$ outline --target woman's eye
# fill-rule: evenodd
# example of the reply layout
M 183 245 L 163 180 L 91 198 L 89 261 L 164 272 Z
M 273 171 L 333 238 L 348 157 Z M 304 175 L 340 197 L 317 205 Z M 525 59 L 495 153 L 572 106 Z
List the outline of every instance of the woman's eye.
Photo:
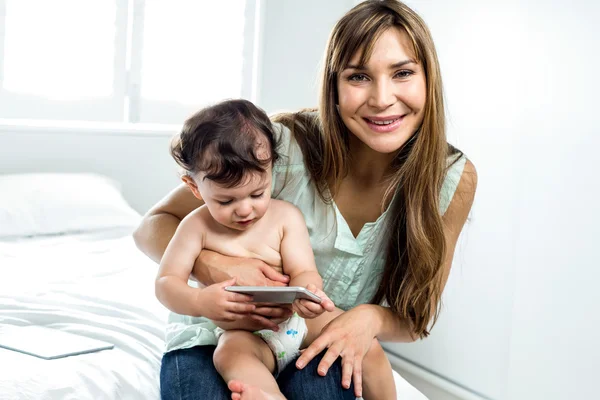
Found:
M 400 78 L 406 78 L 414 74 L 414 72 L 409 70 L 401 70 L 396 73 L 396 76 Z
M 348 81 L 359 82 L 365 81 L 368 79 L 366 75 L 362 74 L 354 74 L 347 77 Z
M 217 201 L 219 204 L 224 206 L 232 203 L 232 200 L 227 200 L 229 201 Z
M 261 192 L 263 193 L 251 195 L 251 197 L 256 199 L 257 198 L 261 198 L 264 194 L 264 192 Z

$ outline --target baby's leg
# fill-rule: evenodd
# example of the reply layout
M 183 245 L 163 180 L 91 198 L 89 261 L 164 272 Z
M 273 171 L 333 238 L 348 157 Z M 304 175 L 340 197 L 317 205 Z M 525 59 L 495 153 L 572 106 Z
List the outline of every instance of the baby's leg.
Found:
M 324 326 L 345 311 L 337 308 L 331 312 L 325 312 L 316 318 L 310 319 L 305 320 L 307 327 L 307 334 L 302 343 L 301 347 L 302 349 L 308 347 L 319 335 Z
M 363 397 L 365 400 L 396 399 L 395 385 L 391 365 L 383 349 L 376 338 L 373 342 L 369 350 L 363 359 L 362 366 L 362 375 Z M 326 312 L 314 319 L 306 320 L 308 331 L 307 335 L 302 345 L 304 348 L 311 344 L 319 335 L 324 326 L 345 311 L 336 308 L 334 312 Z
M 275 358 L 270 348 L 261 338 L 249 332 L 243 331 L 226 331 L 219 339 L 218 345 L 213 356 L 214 366 L 234 393 L 234 398 L 273 399 L 284 399 L 273 375 L 276 364 Z

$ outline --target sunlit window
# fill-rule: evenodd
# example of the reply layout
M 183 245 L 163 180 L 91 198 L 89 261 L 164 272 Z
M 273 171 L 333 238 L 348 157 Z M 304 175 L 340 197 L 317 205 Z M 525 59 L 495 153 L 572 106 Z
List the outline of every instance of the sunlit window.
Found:
M 108 0 L 6 0 L 3 89 L 11 92 L 34 95 L 56 100 L 74 100 L 91 97 L 109 96 L 113 93 L 116 3 Z
M 256 30 L 257 0 L 0 0 L 0 118 L 163 123 L 178 124 L 199 107 L 226 98 L 251 97 Z
M 226 97 L 239 97 L 241 93 L 244 37 L 244 19 L 245 1 L 211 1 L 181 0 L 179 1 L 147 1 L 145 9 L 142 68 L 141 95 L 143 99 L 168 100 L 194 105 Z

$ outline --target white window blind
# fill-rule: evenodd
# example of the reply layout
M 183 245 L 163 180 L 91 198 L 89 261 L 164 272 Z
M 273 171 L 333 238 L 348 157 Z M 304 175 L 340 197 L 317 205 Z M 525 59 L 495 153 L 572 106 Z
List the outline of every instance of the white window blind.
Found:
M 253 99 L 252 79 L 254 63 L 257 0 L 51 0 L 0 0 L 0 118 L 107 121 L 120 122 L 179 123 L 199 107 L 226 98 L 242 97 Z

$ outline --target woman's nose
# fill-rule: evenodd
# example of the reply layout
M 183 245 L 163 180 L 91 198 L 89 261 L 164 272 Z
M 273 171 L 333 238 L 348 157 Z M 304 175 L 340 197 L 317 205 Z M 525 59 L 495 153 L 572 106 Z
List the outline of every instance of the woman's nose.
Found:
M 385 80 L 379 80 L 372 87 L 368 101 L 368 105 L 374 108 L 381 109 L 381 110 L 386 109 L 395 103 L 396 99 L 394 92 L 393 86 L 392 82 Z

